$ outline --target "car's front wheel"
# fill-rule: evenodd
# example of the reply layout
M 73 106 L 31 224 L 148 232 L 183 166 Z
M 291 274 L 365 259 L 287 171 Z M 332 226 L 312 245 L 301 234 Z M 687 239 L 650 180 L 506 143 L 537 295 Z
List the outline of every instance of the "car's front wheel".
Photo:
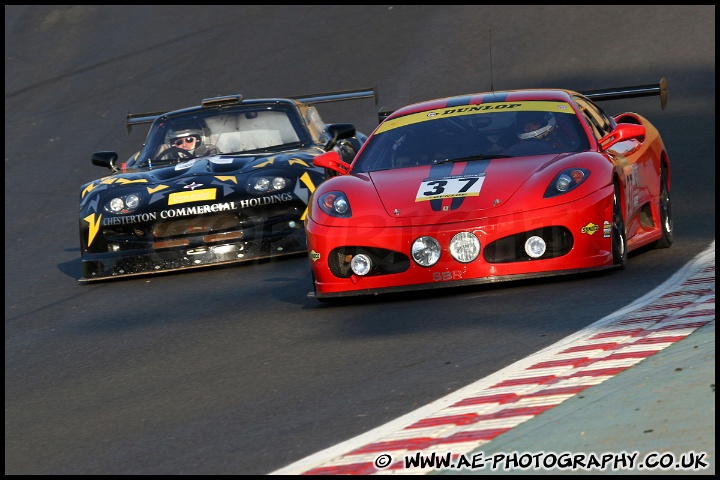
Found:
M 626 233 L 624 220 L 622 212 L 620 189 L 619 185 L 615 182 L 614 187 L 612 222 L 612 237 L 611 235 L 613 260 L 614 265 L 621 269 L 625 268 L 627 260 L 627 256 Z

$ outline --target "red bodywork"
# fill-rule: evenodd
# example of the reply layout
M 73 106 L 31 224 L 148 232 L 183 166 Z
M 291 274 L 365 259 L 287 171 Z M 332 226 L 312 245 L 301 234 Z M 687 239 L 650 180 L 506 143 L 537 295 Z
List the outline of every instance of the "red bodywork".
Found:
M 576 92 L 561 90 L 537 90 L 529 91 L 497 92 L 442 99 L 408 106 L 393 113 L 372 134 L 346 173 L 346 167 L 334 169 L 338 175 L 321 184 L 312 196 L 305 224 L 316 299 L 483 283 L 579 272 L 625 266 L 614 257 L 612 228 L 618 224 L 623 230 L 626 253 L 655 241 L 669 247 L 672 221 L 662 215 L 661 172 L 669 191 L 669 163 L 659 132 L 642 116 L 632 113 L 616 114 L 606 132 L 597 132 L 586 118 L 580 122 L 589 147 L 579 151 L 505 158 L 492 158 L 366 171 L 361 165 L 375 135 L 386 134 L 395 125 L 425 122 L 422 116 L 459 115 L 463 108 L 486 105 L 495 109 L 528 101 L 566 102 L 581 119 L 585 103 L 594 103 Z M 547 258 L 520 258 L 518 243 L 532 232 L 551 233 L 558 236 L 555 255 Z M 480 242 L 480 255 L 468 264 L 457 261 L 449 254 L 449 240 L 458 232 L 472 232 Z M 440 258 L 433 266 L 422 267 L 412 259 L 411 246 L 418 236 L 432 235 L 440 244 Z M 580 186 L 564 194 L 547 197 L 543 195 L 560 172 L 579 167 L 590 174 Z M 329 215 L 317 203 L 326 192 L 343 192 L 353 213 L 348 217 Z M 429 186 L 439 182 L 465 181 L 474 185 L 468 192 L 442 197 L 423 197 Z M 374 262 L 385 266 L 363 276 L 347 271 L 351 256 L 362 251 L 370 254 Z M 614 185 L 619 186 L 622 223 L 613 223 Z M 330 168 L 337 160 L 332 151 L 317 159 L 316 164 Z

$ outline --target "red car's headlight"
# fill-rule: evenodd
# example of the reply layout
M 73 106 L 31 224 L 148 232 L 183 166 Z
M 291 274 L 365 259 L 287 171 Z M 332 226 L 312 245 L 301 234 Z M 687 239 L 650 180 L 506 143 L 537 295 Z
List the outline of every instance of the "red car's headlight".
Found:
M 584 182 L 590 176 L 590 171 L 583 168 L 569 168 L 562 171 L 555 177 L 546 190 L 544 194 L 544 198 L 548 198 L 566 193 L 572 190 Z
M 337 217 L 348 218 L 352 216 L 350 205 L 346 195 L 342 192 L 338 191 L 333 191 L 321 195 L 318 199 L 318 205 L 322 211 L 331 216 Z

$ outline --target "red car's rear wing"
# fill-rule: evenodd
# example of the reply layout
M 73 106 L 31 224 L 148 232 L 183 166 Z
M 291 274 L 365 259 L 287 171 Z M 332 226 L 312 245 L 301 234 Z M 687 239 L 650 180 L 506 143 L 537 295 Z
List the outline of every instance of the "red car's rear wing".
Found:
M 665 109 L 667 102 L 667 94 L 666 79 L 662 78 L 658 84 L 639 85 L 635 86 L 619 87 L 608 89 L 595 90 L 583 92 L 578 92 L 594 101 L 603 100 L 609 100 L 625 98 L 660 95 L 661 99 L 661 108 Z

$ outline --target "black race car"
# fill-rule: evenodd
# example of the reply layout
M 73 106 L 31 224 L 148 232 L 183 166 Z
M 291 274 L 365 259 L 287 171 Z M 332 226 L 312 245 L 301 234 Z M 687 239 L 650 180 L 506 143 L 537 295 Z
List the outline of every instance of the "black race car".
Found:
M 261 259 L 307 251 L 307 244 L 303 224 L 310 195 L 318 185 L 334 173 L 328 169 L 313 166 L 314 157 L 331 150 L 337 151 L 346 162 L 350 162 L 367 137 L 350 124 L 325 124 L 313 104 L 375 97 L 374 88 L 284 98 L 246 99 L 241 95 L 206 98 L 199 106 L 173 111 L 127 115 L 127 129 L 140 124 L 151 124 L 143 147 L 125 162 L 119 164 L 117 152 L 105 151 L 93 154 L 92 163 L 109 169 L 111 174 L 81 186 L 79 196 L 79 225 L 83 282 Z

